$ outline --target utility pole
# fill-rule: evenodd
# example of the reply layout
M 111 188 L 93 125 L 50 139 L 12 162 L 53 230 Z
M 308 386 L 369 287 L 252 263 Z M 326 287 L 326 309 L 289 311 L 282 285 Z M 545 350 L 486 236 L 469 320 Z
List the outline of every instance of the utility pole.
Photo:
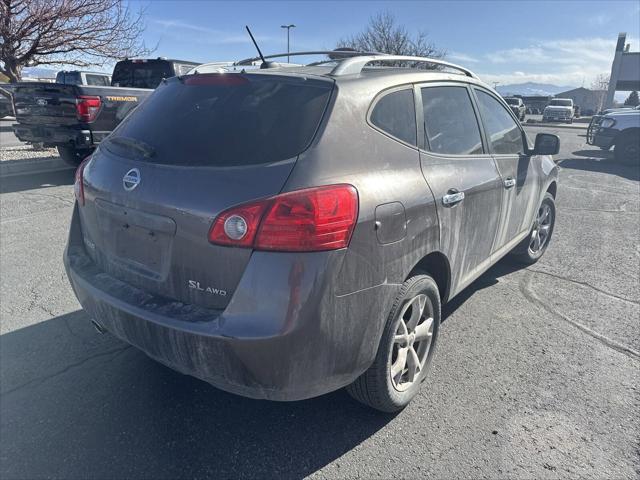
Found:
M 497 87 L 500 82 L 496 81 L 495 82 L 494 80 L 493 85 L 494 90 L 496 90 Z
M 292 24 L 288 24 L 290 25 L 281 25 L 281 28 L 283 28 L 287 29 L 287 63 L 290 63 L 289 52 L 290 54 L 290 29 L 296 27 L 296 25 Z

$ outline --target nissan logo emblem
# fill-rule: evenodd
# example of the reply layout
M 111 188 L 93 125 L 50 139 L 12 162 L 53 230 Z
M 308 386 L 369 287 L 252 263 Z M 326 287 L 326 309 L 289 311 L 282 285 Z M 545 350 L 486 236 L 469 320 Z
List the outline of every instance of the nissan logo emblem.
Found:
M 123 186 L 126 191 L 131 191 L 136 188 L 139 184 L 141 180 L 141 175 L 139 169 L 133 168 L 126 173 L 123 178 Z

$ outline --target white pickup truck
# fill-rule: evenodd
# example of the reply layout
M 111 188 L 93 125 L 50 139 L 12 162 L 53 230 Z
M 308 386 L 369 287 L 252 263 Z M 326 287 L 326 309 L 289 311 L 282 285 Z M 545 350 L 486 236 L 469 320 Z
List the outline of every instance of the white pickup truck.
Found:
M 636 164 L 640 163 L 640 107 L 636 107 L 632 109 L 622 109 L 613 111 L 604 115 L 594 116 L 587 131 L 587 142 L 588 144 L 597 146 L 604 150 L 608 150 L 614 146 L 614 156 L 617 161 Z
M 572 123 L 574 115 L 574 104 L 572 99 L 568 98 L 553 98 L 543 111 L 543 122 L 554 121 L 563 121 L 567 123 Z

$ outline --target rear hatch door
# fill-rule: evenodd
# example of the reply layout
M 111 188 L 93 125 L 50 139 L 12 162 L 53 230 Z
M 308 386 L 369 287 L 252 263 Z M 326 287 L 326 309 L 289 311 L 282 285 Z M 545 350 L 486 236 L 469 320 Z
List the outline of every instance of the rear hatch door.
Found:
M 223 308 L 227 304 L 241 277 L 252 253 L 250 249 L 214 245 L 208 242 L 208 232 L 215 217 L 224 210 L 240 203 L 277 194 L 282 190 L 300 152 L 309 146 L 321 122 L 333 88 L 333 81 L 271 74 L 205 74 L 170 80 L 163 84 L 118 127 L 100 147 L 86 167 L 84 179 L 86 204 L 80 208 L 82 227 L 87 251 L 104 270 L 122 280 L 172 300 L 212 308 Z

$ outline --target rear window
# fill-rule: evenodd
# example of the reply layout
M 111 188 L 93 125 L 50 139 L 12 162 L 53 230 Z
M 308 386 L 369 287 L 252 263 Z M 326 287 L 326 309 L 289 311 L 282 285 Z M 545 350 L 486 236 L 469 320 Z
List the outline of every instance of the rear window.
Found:
M 306 78 L 258 74 L 227 74 L 192 75 L 173 79 L 163 84 L 117 127 L 110 138 L 125 137 L 142 143 L 154 152 L 142 160 L 164 164 L 214 166 L 237 166 L 268 163 L 295 157 L 309 145 L 320 123 L 333 87 L 333 82 Z M 116 142 L 108 142 L 104 145 L 111 151 Z
M 162 60 L 153 60 L 151 61 L 125 61 L 117 63 L 114 69 L 112 80 L 112 85 L 117 86 L 135 88 L 143 88 L 154 89 L 159 85 L 163 78 L 169 78 L 174 76 L 173 70 L 170 62 Z

